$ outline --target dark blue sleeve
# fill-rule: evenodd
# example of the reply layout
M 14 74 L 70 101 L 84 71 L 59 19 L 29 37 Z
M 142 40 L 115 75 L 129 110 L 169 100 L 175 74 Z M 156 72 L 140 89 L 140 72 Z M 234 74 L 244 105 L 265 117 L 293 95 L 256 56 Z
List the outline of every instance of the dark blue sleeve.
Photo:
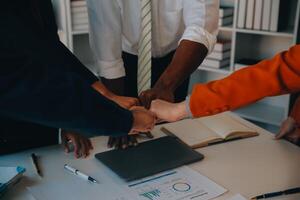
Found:
M 72 130 L 82 133 L 102 135 L 118 135 L 127 134 L 131 129 L 133 122 L 133 117 L 131 112 L 120 107 L 94 90 L 90 85 L 98 80 L 89 70 L 85 68 L 75 56 L 62 44 L 58 40 L 44 36 L 39 32 L 31 28 L 30 24 L 13 15 L 0 19 L 0 26 L 2 27 L 0 31 L 0 60 L 1 64 L 0 73 L 0 115 L 20 120 L 36 123 L 47 126 Z

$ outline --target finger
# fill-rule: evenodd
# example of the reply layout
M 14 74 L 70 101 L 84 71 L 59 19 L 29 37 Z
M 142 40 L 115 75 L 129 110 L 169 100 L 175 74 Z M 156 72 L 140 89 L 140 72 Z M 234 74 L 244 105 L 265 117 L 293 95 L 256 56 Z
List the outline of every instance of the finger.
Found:
M 120 144 L 122 149 L 126 149 L 128 146 L 128 136 L 127 135 L 122 137 L 121 138 L 121 144 Z
M 84 159 L 87 155 L 87 150 L 88 152 L 87 148 L 88 149 L 85 142 L 85 139 L 81 138 L 79 139 L 80 145 L 80 157 L 84 157 Z
M 115 140 L 114 146 L 116 149 L 120 149 L 121 145 L 121 141 L 120 137 L 116 137 Z
M 110 135 L 108 142 L 107 146 L 108 144 L 108 148 L 112 148 L 115 142 L 115 137 L 111 137 Z
M 290 133 L 291 132 L 288 132 L 285 128 L 281 128 L 279 132 L 275 137 L 275 139 L 281 139 L 286 135 Z
M 137 146 L 138 144 L 137 138 L 134 134 L 133 136 L 129 136 L 129 139 L 132 145 L 130 146 Z
M 147 131 L 149 132 L 141 133 L 141 135 L 147 136 L 145 137 L 152 139 L 150 138 L 154 138 L 154 137 L 151 132 Z
M 86 148 L 86 156 L 87 158 L 90 154 L 91 148 L 89 143 L 89 139 L 85 138 L 84 141 Z
M 88 138 L 87 140 L 89 145 L 89 147 L 92 151 L 94 148 L 92 144 L 91 139 Z
M 78 138 L 76 137 L 74 137 L 71 139 L 74 146 L 74 153 L 76 158 L 79 158 L 80 152 L 80 143 Z
M 147 107 L 146 106 L 147 102 L 145 94 L 141 93 L 140 97 L 139 95 L 139 99 L 141 106 Z
M 134 106 L 140 106 L 140 102 L 138 98 L 135 98 L 134 101 Z
M 69 153 L 70 151 L 67 138 L 66 137 L 63 133 L 61 137 L 64 150 L 66 153 Z
M 279 139 L 290 133 L 295 130 L 296 126 L 295 120 L 291 117 L 288 117 L 282 124 L 280 128 L 279 134 L 276 137 L 276 139 Z

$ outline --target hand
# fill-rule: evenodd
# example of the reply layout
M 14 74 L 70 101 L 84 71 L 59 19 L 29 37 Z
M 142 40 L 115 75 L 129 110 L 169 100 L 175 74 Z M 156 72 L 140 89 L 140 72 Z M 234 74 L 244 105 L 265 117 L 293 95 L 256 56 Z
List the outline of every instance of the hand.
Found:
M 138 145 L 138 143 L 135 135 L 125 135 L 127 136 L 113 137 L 109 137 L 108 143 L 108 147 L 110 148 L 115 147 L 117 149 L 125 149 L 129 147 L 136 146 Z
M 154 88 L 144 91 L 140 94 L 139 98 L 141 105 L 148 109 L 149 109 L 151 104 L 152 100 L 159 99 L 165 100 L 170 102 L 174 102 L 174 95 L 172 91 L 170 90 L 162 89 L 154 87 Z
M 150 139 L 154 138 L 154 136 L 150 133 L 152 132 L 147 132 L 145 133 L 141 133 L 138 135 L 129 135 L 117 137 L 109 137 L 108 143 L 108 147 L 110 148 L 115 147 L 117 149 L 125 149 L 129 147 L 137 146 L 138 144 L 137 137 L 139 136 L 146 135 L 144 136 Z
M 130 109 L 132 106 L 136 106 L 140 103 L 139 102 L 137 98 L 121 96 L 124 92 L 124 81 L 123 79 L 125 78 L 115 79 L 106 79 L 102 78 L 103 82 L 110 86 L 111 91 L 107 88 L 106 89 L 105 85 L 98 81 L 95 82 L 92 86 L 96 91 L 102 94 L 102 95 L 118 104 L 120 106 L 126 109 Z M 120 95 L 116 95 L 116 93 L 118 94 Z M 115 93 L 112 92 L 113 90 Z
M 129 109 L 134 106 L 138 106 L 139 104 L 139 102 L 137 98 L 121 96 L 116 95 L 112 95 L 108 97 L 108 98 L 116 103 L 121 107 L 126 108 L 124 109 Z
M 61 134 L 62 144 L 66 153 L 68 153 L 70 152 L 70 148 L 69 143 L 70 142 L 73 144 L 74 148 L 74 154 L 76 158 L 79 158 L 83 156 L 85 159 L 90 153 L 90 152 L 93 148 L 91 141 L 87 138 L 82 136 L 79 134 L 65 131 L 64 129 Z
M 131 110 L 132 111 L 134 120 L 133 121 L 133 125 L 131 130 L 129 134 L 130 135 L 138 134 L 140 132 L 147 132 L 151 131 L 154 127 L 156 122 L 156 118 L 155 114 L 146 109 L 142 107 L 139 107 L 135 106 L 137 107 L 132 107 Z
M 276 135 L 276 139 L 280 139 L 284 137 L 288 140 L 292 142 L 293 143 L 298 143 L 300 140 L 300 130 L 297 126 L 296 122 L 295 121 L 292 117 L 288 117 L 283 123 L 281 126 L 279 133 Z
M 156 114 L 157 118 L 160 120 L 169 122 L 173 122 L 178 121 L 187 117 L 188 117 L 188 113 L 186 109 L 186 106 L 184 101 L 180 103 L 171 103 L 161 100 L 157 99 L 157 100 L 152 101 L 150 111 Z

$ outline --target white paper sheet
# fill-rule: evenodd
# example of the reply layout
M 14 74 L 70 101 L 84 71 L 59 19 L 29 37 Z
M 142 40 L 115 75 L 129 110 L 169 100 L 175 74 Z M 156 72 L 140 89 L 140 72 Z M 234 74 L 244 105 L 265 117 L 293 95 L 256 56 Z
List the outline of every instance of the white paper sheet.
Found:
M 246 198 L 239 194 L 235 195 L 232 197 L 227 200 L 248 200 Z
M 226 192 L 227 190 L 195 171 L 188 167 L 183 167 L 165 172 L 133 182 L 127 183 L 121 181 L 115 182 L 113 179 L 109 180 L 109 176 L 99 184 L 86 183 L 79 179 L 67 184 L 63 182 L 46 182 L 27 188 L 37 200 L 54 200 L 52 199 L 61 200 L 70 199 L 74 200 L 91 199 L 120 200 L 191 200 L 189 199 L 198 200 L 208 200 L 219 196 Z
M 182 167 L 177 169 L 162 173 L 137 181 L 132 182 L 128 184 L 128 193 L 140 200 L 191 200 L 189 199 L 198 200 L 207 200 L 215 198 L 221 195 L 227 191 L 227 190 L 210 180 L 206 177 L 188 167 Z

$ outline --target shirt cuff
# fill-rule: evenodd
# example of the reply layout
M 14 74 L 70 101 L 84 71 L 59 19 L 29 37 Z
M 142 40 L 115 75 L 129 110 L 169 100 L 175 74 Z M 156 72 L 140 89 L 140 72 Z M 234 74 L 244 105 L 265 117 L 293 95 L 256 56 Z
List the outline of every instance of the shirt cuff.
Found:
M 185 102 L 186 107 L 186 111 L 188 114 L 188 118 L 193 118 L 193 115 L 190 108 L 190 96 L 187 96 Z
M 99 76 L 103 77 L 107 79 L 114 79 L 122 77 L 124 77 L 126 73 L 125 72 L 124 64 L 122 59 L 121 59 L 114 61 L 110 62 L 104 61 L 97 61 L 96 66 L 95 73 Z
M 182 40 L 187 40 L 192 41 L 203 44 L 208 50 L 208 54 L 210 54 L 213 50 L 215 43 L 216 45 L 217 37 L 216 38 L 218 30 L 217 32 L 216 30 L 215 33 L 211 33 L 202 28 L 198 26 L 190 26 L 188 27 L 187 27 L 183 34 L 182 38 L 180 39 L 179 43 L 179 45 Z

